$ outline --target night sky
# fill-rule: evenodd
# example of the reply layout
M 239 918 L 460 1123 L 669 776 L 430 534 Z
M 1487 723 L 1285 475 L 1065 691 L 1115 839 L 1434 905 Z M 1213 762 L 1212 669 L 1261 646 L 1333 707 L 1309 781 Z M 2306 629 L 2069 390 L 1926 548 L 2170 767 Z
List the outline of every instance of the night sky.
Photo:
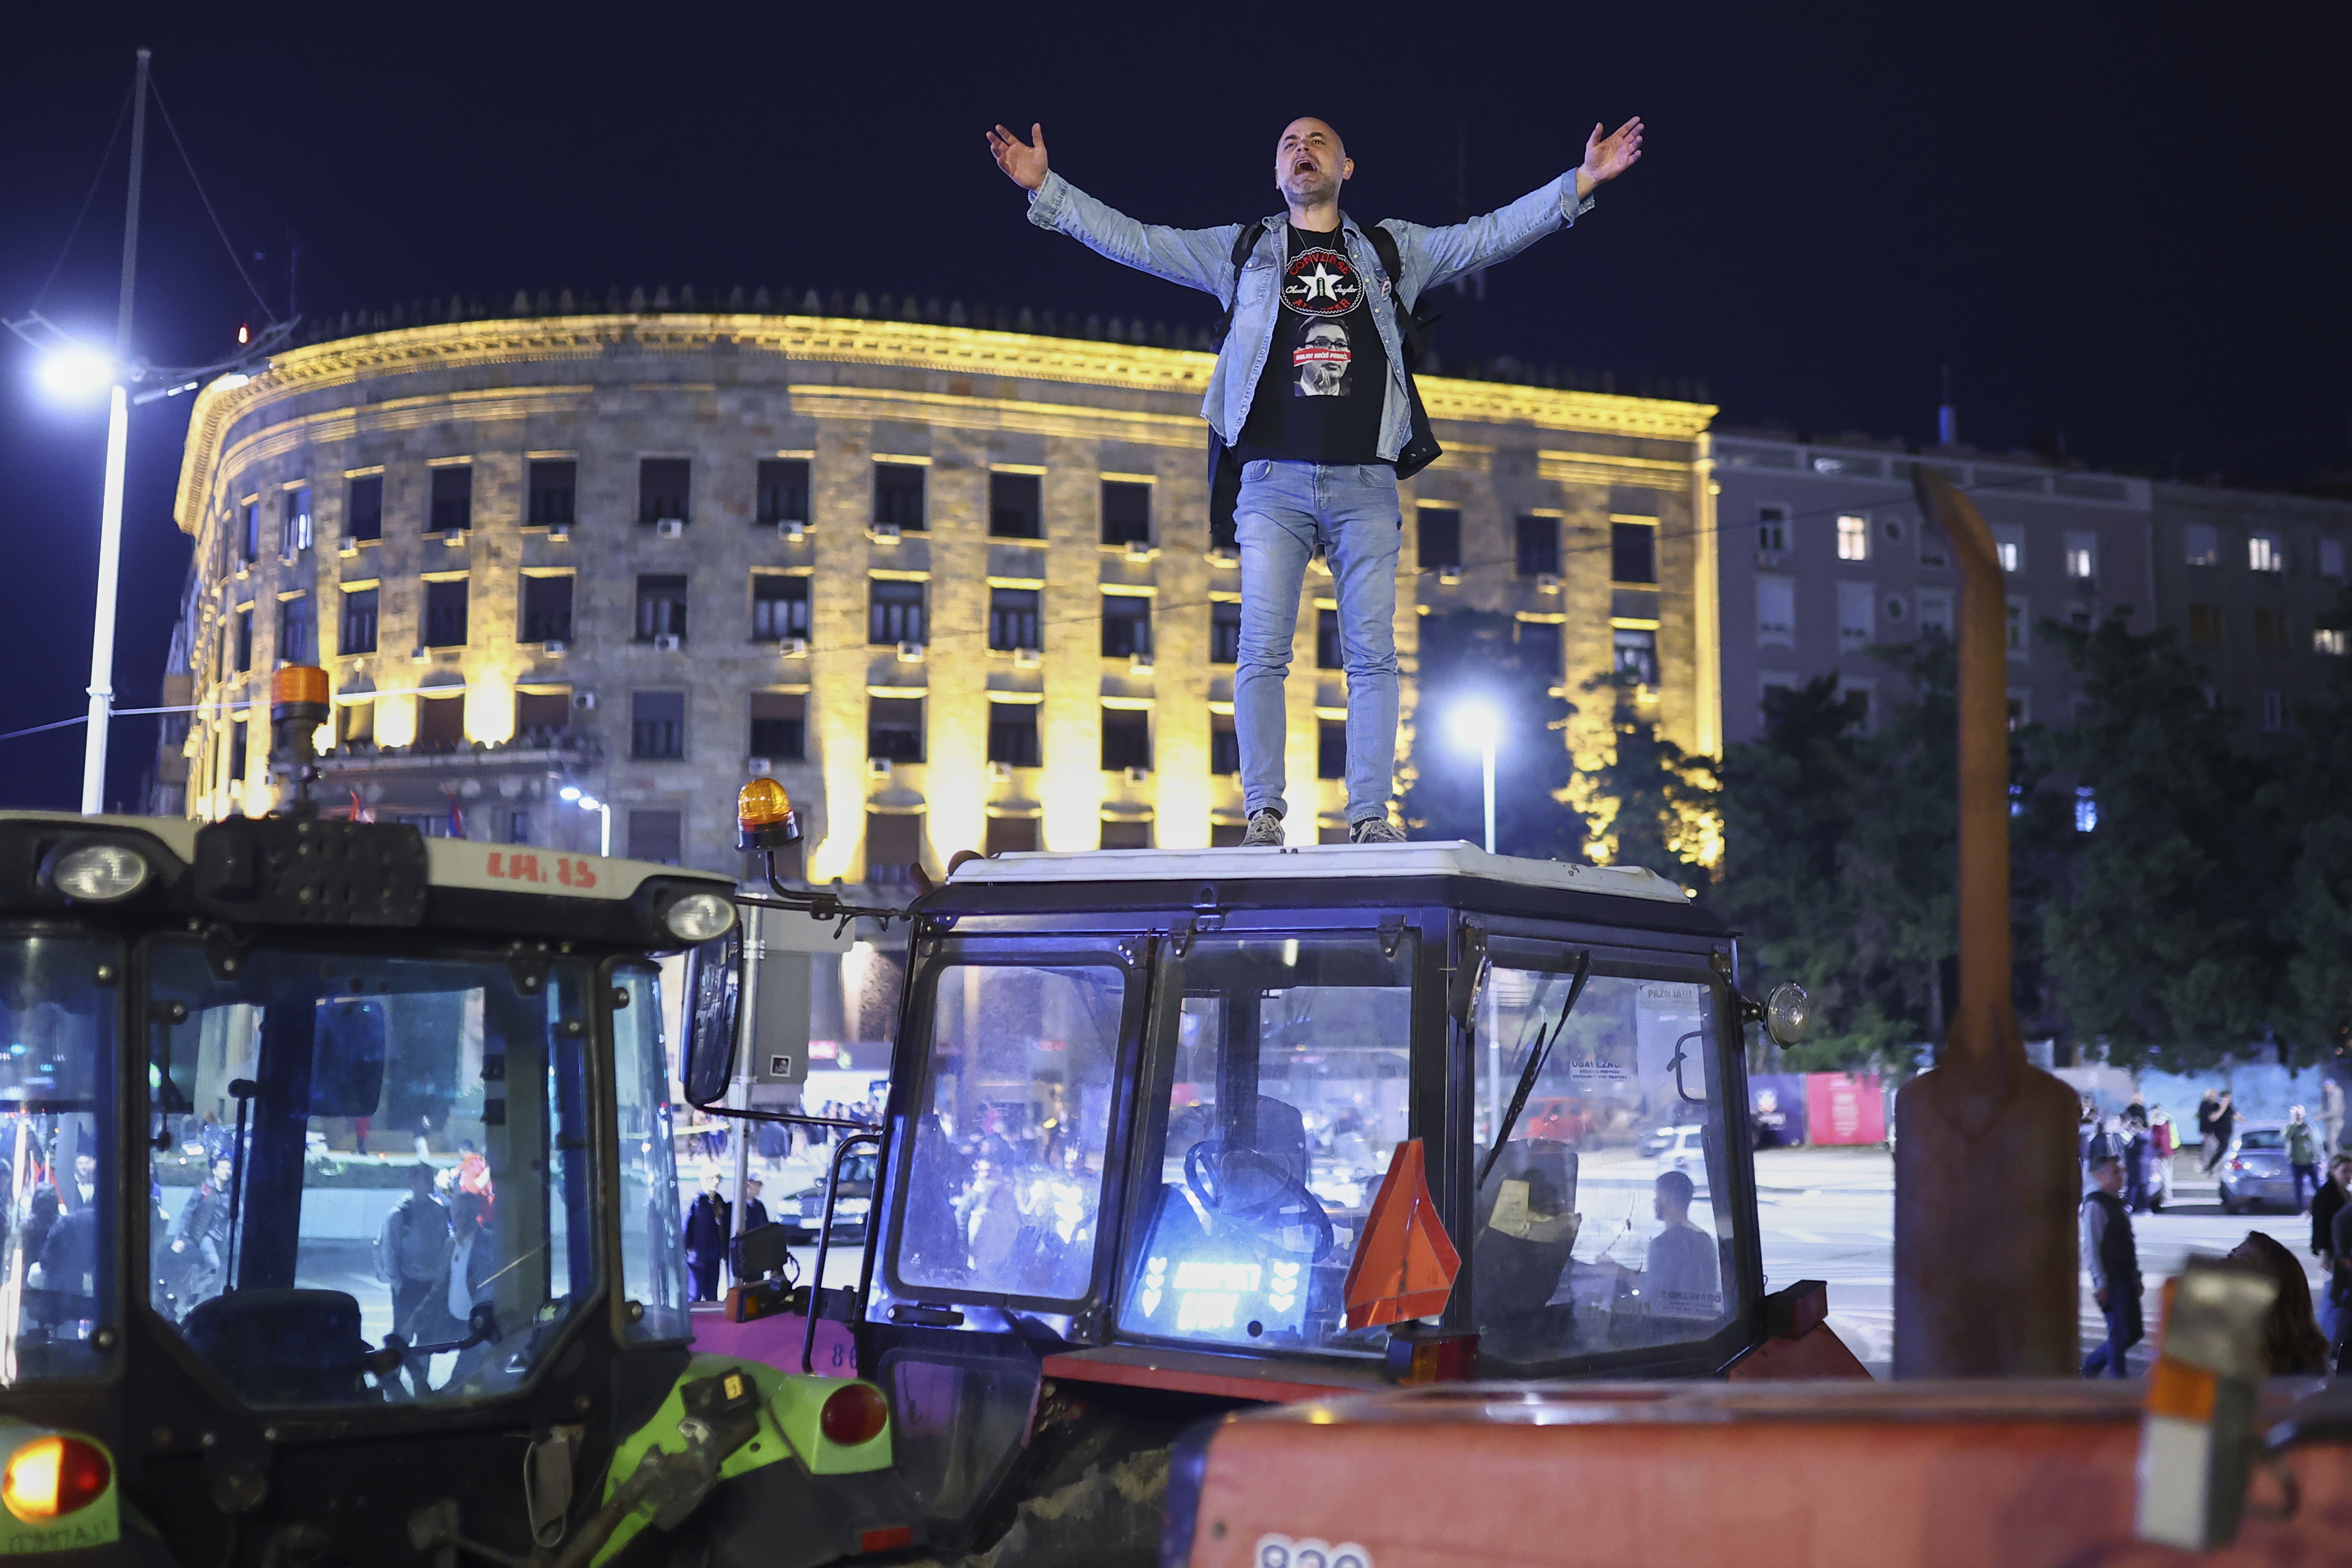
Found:
M 1992 451 L 2054 442 L 2094 465 L 2279 487 L 2352 480 L 2352 333 L 2347 327 L 2347 12 L 2341 6 L 2209 8 L 2191 30 L 2178 11 L 2106 6 L 1809 8 L 1379 7 L 1292 5 L 583 7 L 46 6 L 17 18 L 0 68 L 0 315 L 21 316 L 59 256 L 146 45 L 163 100 L 268 309 L 315 315 L 459 293 L 494 303 L 522 288 L 816 287 L 1206 323 L 1215 307 L 1034 228 L 982 142 L 988 124 L 1044 122 L 1055 169 L 1110 204 L 1151 221 L 1208 225 L 1272 212 L 1272 141 L 1294 114 L 1329 118 L 1359 165 L 1342 200 L 1356 216 L 1443 221 L 1509 200 L 1575 164 L 1594 120 L 1646 119 L 1647 155 L 1577 228 L 1494 270 L 1483 303 L 1446 298 L 1443 350 L 1613 372 L 1622 391 L 1664 377 L 1703 383 L 1728 423 L 1930 437 L 1939 365 L 1950 364 L 1964 438 Z M 47 402 L 16 340 L 0 337 L 0 731 L 72 716 L 83 708 L 105 411 Z M 196 199 L 170 133 L 151 110 L 137 349 L 158 364 L 211 361 L 262 315 Z M 117 702 L 154 703 L 188 549 L 169 517 L 188 399 L 133 410 Z M 103 341 L 112 333 L 128 129 L 42 309 Z M 0 741 L 0 804 L 71 809 L 78 798 L 81 732 Z M 134 800 L 153 751 L 152 720 L 117 721 L 108 802 Z

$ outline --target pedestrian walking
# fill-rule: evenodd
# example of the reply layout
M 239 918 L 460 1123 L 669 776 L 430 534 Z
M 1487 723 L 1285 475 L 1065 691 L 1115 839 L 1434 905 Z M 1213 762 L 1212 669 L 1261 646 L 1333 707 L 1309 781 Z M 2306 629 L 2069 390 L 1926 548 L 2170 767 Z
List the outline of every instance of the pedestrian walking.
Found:
M 2179 1152 L 2176 1125 L 2164 1108 L 2157 1107 L 2151 1112 L 2149 1156 L 2152 1169 L 2149 1185 L 2149 1208 L 2159 1212 L 2171 1199 L 2174 1158 Z
M 411 1343 L 429 1342 L 423 1331 L 436 1288 L 446 1288 L 453 1230 L 448 1209 L 437 1189 L 437 1173 L 432 1166 L 420 1163 L 410 1168 L 410 1194 L 384 1218 L 374 1249 L 374 1270 L 378 1279 L 390 1286 L 393 1333 Z M 415 1394 L 427 1392 L 425 1366 L 412 1362 L 406 1368 Z
M 1299 118 L 1277 137 L 1274 173 L 1286 210 L 1265 219 L 1196 230 L 1140 224 L 1080 191 L 1050 167 L 1040 126 L 1027 143 L 1000 124 L 986 138 L 999 168 L 1029 193 L 1031 223 L 1072 236 L 1106 257 L 1214 296 L 1230 312 L 1202 408 L 1218 457 L 1211 487 L 1212 525 L 1231 495 L 1241 578 L 1240 641 L 1232 695 L 1246 815 L 1244 845 L 1277 848 L 1286 841 L 1286 682 L 1303 580 L 1311 558 L 1328 559 L 1347 680 L 1346 816 L 1350 842 L 1400 842 L 1406 835 L 1391 821 L 1399 703 L 1393 626 L 1402 526 L 1398 484 L 1438 455 L 1409 374 L 1421 328 L 1409 313 L 1417 300 L 1442 283 L 1510 257 L 1589 211 L 1594 188 L 1629 170 L 1640 156 L 1643 127 L 1636 118 L 1607 136 L 1596 123 L 1578 166 L 1498 211 L 1453 225 L 1425 226 L 1391 218 L 1363 227 L 1339 207 L 1340 186 L 1357 172 L 1337 130 L 1320 119 Z
M 2311 1206 L 2311 1251 L 2322 1263 L 2323 1285 L 2318 1312 L 2319 1324 L 2332 1344 L 2338 1336 L 2340 1327 L 2334 1288 L 2339 1263 L 2334 1242 L 2334 1220 L 2352 1198 L 2352 1154 L 2337 1153 L 2330 1159 L 2328 1179 L 2323 1183 Z
M 2142 1283 L 2129 1212 L 2119 1196 L 2125 1177 L 2119 1161 L 2110 1154 L 2095 1154 L 2091 1163 L 2093 1186 L 2081 1206 L 2081 1256 L 2093 1282 L 2095 1299 L 2105 1317 L 2107 1337 L 2083 1361 L 2082 1376 L 2126 1377 L 2128 1350 L 2143 1337 Z
M 2347 1371 L 2347 1361 L 2352 1359 L 2352 1201 L 2347 1201 L 2337 1210 L 2331 1224 L 2330 1251 L 2334 1268 L 2328 1288 L 2334 1307 L 2333 1362 L 2335 1370 L 2339 1375 Z
M 731 1206 L 720 1193 L 720 1178 L 715 1171 L 704 1176 L 701 1189 L 690 1206 L 685 1226 L 685 1253 L 692 1286 L 691 1299 L 696 1301 L 718 1301 L 720 1268 L 731 1236 Z
M 2315 1198 L 2322 1181 L 2320 1174 L 2322 1155 L 2318 1130 L 2308 1121 L 2305 1105 L 2291 1106 L 2288 1123 L 2284 1130 L 2284 1142 L 2294 1184 L 2294 1209 L 2300 1213 L 2305 1206 L 2305 1185 L 2308 1180 Z
M 2100 1118 L 2095 1102 L 2092 1096 L 2085 1094 L 2080 1096 L 2078 1114 L 2078 1162 L 2087 1168 L 2100 1128 Z
M 2319 1119 L 2323 1136 L 2323 1155 L 2329 1159 L 2344 1148 L 2343 1138 L 2346 1121 L 2346 1099 L 2343 1084 L 2335 1078 L 2323 1078 L 2321 1089 Z
M 2200 1151 L 2207 1159 L 2207 1170 L 2211 1168 L 2214 1145 L 2214 1122 L 2219 1111 L 2218 1093 L 2208 1088 L 2200 1096 L 2196 1119 L 2197 1134 Z
M 2230 1147 L 2233 1135 L 2236 1116 L 2231 1091 L 2225 1089 L 2219 1092 L 2214 1107 L 2207 1145 L 2207 1155 L 2204 1169 L 2205 1174 L 2211 1175 Z
M 2135 1215 L 2147 1211 L 2147 1155 L 2149 1147 L 2147 1112 L 2140 1095 L 2137 1092 L 2117 1120 L 2126 1175 L 2125 1203 Z

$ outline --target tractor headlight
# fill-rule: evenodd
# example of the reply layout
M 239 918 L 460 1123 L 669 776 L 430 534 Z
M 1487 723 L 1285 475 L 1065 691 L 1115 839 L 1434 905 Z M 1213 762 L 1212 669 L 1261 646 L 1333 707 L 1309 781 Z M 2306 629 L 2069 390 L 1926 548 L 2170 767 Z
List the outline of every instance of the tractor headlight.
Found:
M 698 945 L 726 934 L 735 924 L 736 913 L 732 901 L 722 894 L 709 892 L 688 893 L 672 903 L 663 915 L 664 924 L 672 935 L 684 943 Z
M 139 892 L 151 878 L 149 862 L 133 848 L 119 842 L 98 841 L 63 847 L 51 854 L 43 877 L 55 891 L 79 903 L 112 903 Z

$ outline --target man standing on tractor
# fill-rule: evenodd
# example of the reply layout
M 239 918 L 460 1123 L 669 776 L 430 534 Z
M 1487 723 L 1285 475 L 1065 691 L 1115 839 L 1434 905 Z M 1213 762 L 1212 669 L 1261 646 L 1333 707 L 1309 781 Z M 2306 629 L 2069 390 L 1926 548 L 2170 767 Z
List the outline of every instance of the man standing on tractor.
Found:
M 1025 143 L 1000 124 L 986 138 L 999 168 L 1030 193 L 1030 222 L 1070 235 L 1111 259 L 1214 295 L 1231 312 L 1203 407 L 1218 473 L 1238 481 L 1232 509 L 1242 574 L 1242 630 L 1233 695 L 1247 823 L 1244 845 L 1277 847 L 1285 841 L 1286 682 L 1306 565 L 1319 551 L 1331 562 L 1348 686 L 1346 814 L 1350 842 L 1399 842 L 1405 835 L 1390 821 L 1399 703 L 1393 623 L 1402 519 L 1396 486 L 1438 455 L 1409 374 L 1421 331 L 1411 308 L 1431 287 L 1511 256 L 1588 210 L 1593 190 L 1639 160 L 1643 126 L 1636 117 L 1608 136 L 1595 124 L 1580 167 L 1499 210 L 1454 225 L 1427 227 L 1391 218 L 1365 230 L 1340 210 L 1339 187 L 1356 172 L 1338 131 L 1321 119 L 1299 118 L 1277 140 L 1274 173 L 1287 213 L 1245 224 L 1190 231 L 1137 223 L 1050 172 L 1041 125 Z M 1223 513 L 1225 486 L 1212 480 L 1212 514 Z

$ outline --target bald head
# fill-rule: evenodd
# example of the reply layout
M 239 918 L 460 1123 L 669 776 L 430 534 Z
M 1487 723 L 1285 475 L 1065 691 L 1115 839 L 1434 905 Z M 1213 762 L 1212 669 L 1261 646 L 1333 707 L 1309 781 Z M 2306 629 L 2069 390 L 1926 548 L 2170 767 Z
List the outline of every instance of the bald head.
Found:
M 1277 186 L 1296 216 L 1302 211 L 1335 203 L 1341 184 L 1352 175 L 1352 161 L 1348 158 L 1339 134 L 1328 122 L 1315 117 L 1301 117 L 1286 127 L 1278 139 L 1276 163 Z

